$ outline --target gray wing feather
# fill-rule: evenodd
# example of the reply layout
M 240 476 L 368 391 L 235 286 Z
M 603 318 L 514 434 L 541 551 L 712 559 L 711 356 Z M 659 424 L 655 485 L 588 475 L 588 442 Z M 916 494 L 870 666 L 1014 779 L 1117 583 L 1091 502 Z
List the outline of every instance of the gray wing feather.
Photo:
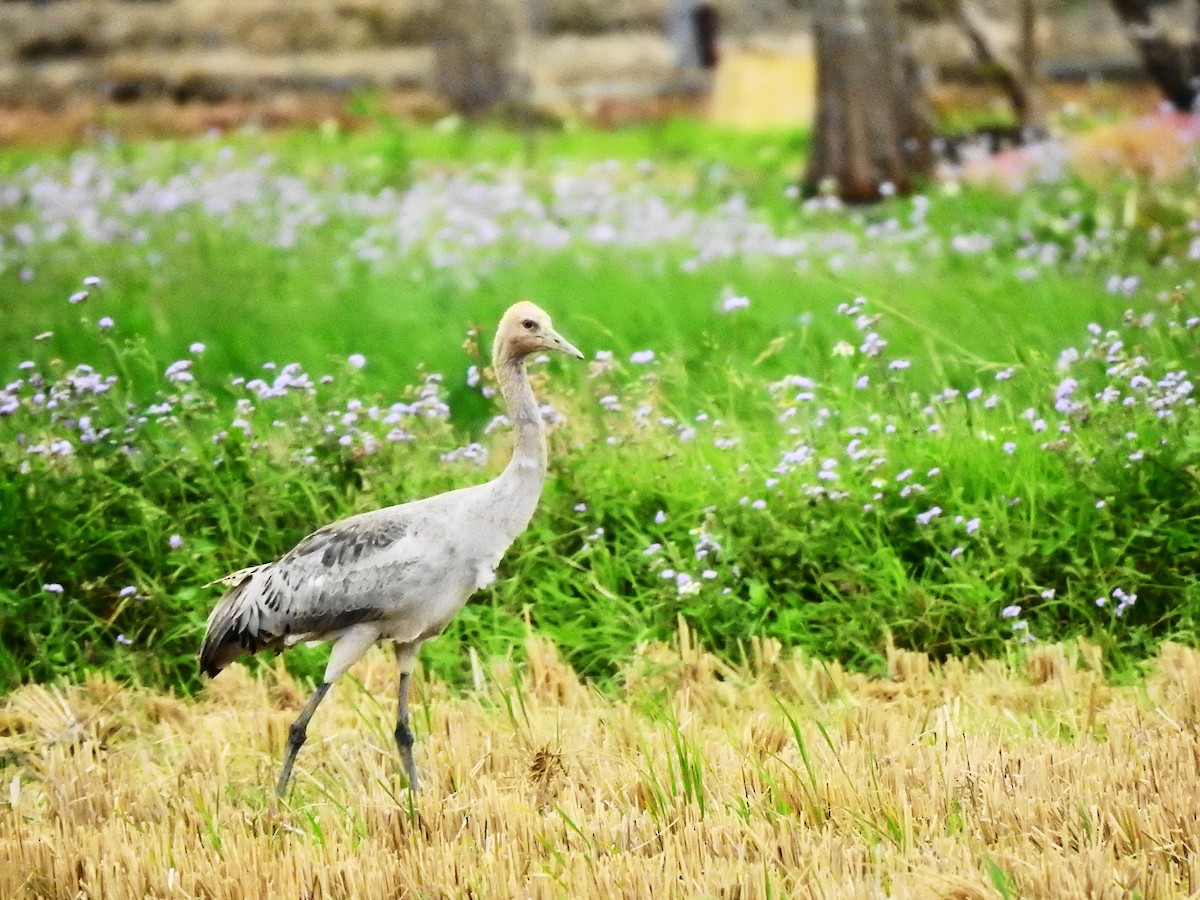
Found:
M 213 675 L 239 656 L 325 634 L 363 622 L 380 620 L 393 611 L 396 597 L 385 597 L 384 587 L 401 587 L 405 575 L 421 562 L 421 549 L 411 504 L 379 510 L 342 520 L 317 530 L 274 563 L 244 569 L 217 581 L 230 587 L 211 613 L 200 655 L 201 671 Z

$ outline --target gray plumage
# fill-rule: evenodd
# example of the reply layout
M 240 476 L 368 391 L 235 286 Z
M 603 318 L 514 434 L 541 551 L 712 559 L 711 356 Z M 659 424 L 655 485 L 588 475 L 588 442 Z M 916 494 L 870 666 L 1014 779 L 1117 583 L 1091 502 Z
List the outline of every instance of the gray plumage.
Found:
M 230 588 L 211 613 L 199 659 L 202 671 L 213 676 L 239 656 L 266 648 L 285 648 L 302 641 L 330 641 L 333 645 L 323 682 L 293 726 L 277 792 L 283 794 L 308 721 L 328 688 L 376 641 L 393 640 L 401 670 L 397 741 L 412 787 L 417 787 L 407 712 L 408 679 L 421 643 L 441 633 L 474 592 L 492 582 L 496 567 L 513 541 L 526 528 L 536 508 L 546 469 L 546 447 L 540 412 L 526 376 L 524 360 L 531 353 L 550 348 L 582 358 L 582 354 L 555 332 L 547 315 L 532 303 L 520 302 L 509 309 L 501 321 L 493 351 L 493 365 L 517 435 L 512 459 L 500 477 L 486 483 L 350 517 L 316 530 L 276 562 L 244 569 L 219 581 Z
M 489 583 L 493 572 L 510 543 L 527 525 L 537 498 L 528 491 L 513 494 L 499 479 L 489 483 L 344 519 L 312 533 L 277 562 L 241 571 L 211 615 L 201 656 L 202 669 L 211 676 L 244 653 L 289 646 L 299 641 L 336 640 L 348 629 L 362 624 L 378 631 L 377 639 L 390 638 L 404 645 L 438 635 L 473 592 Z

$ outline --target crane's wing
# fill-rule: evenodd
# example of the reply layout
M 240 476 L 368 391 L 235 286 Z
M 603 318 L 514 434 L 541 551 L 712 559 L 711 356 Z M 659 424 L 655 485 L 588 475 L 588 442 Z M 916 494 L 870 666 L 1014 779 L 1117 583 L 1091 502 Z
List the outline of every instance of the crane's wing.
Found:
M 276 562 L 244 569 L 216 581 L 229 587 L 210 615 L 200 655 L 200 669 L 212 676 L 242 654 L 319 637 L 362 622 L 378 621 L 397 612 L 397 602 L 409 580 L 418 589 L 430 550 L 422 536 L 430 531 L 423 503 L 391 507 L 355 516 L 330 524 L 309 535 Z

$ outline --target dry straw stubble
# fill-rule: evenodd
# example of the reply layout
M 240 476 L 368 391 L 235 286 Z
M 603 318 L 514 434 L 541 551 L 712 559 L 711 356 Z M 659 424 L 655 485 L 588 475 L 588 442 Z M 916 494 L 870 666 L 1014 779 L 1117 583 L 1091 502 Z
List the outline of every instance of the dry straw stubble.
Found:
M 235 666 L 194 702 L 97 681 L 60 688 L 28 686 L 7 697 L 0 711 L 0 897 L 486 896 L 943 897 L 1187 896 L 1200 888 L 1196 851 L 1200 837 L 1200 653 L 1176 645 L 1163 648 L 1155 674 L 1138 687 L 1112 687 L 1098 671 L 1089 648 L 1038 648 L 1018 664 L 952 662 L 937 667 L 918 654 L 891 650 L 891 678 L 875 680 L 791 657 L 769 640 L 751 648 L 752 665 L 732 669 L 697 649 L 684 630 L 676 647 L 645 647 L 615 699 L 582 684 L 547 643 L 531 637 L 527 663 L 477 666 L 476 689 L 463 694 L 423 681 L 415 719 L 426 788 L 409 806 L 391 737 L 394 674 L 388 653 L 372 653 L 335 691 L 312 724 L 289 805 L 272 810 L 270 789 L 287 728 L 305 693 L 279 667 L 254 678 Z

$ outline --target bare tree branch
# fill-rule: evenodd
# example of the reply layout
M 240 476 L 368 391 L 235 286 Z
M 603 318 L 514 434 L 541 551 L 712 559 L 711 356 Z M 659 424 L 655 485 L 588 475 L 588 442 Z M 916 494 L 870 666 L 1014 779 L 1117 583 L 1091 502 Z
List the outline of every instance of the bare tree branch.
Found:
M 1032 0 L 1022 0 L 1022 44 L 1019 63 L 994 47 L 985 34 L 981 15 L 969 0 L 962 0 L 956 9 L 958 25 L 970 43 L 976 55 L 1008 97 L 1021 128 L 1044 129 L 1044 108 L 1036 82 L 1036 51 L 1034 37 L 1035 14 Z

